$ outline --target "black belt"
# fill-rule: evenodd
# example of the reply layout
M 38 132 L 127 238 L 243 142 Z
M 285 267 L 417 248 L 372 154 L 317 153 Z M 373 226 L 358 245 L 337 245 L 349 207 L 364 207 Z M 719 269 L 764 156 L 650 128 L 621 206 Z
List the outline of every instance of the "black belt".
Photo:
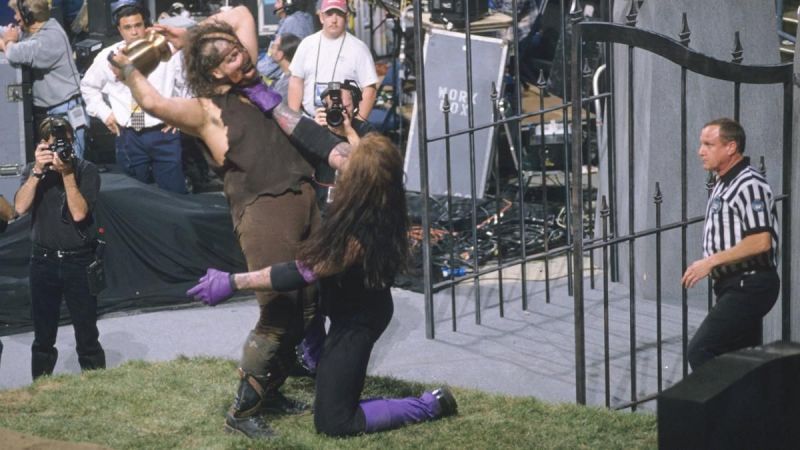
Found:
M 34 105 L 34 111 L 40 113 L 45 113 L 51 109 L 56 107 L 61 106 L 75 100 L 81 100 L 82 98 L 80 93 L 79 93 L 72 96 L 66 100 L 57 104 L 48 106 L 38 106 Z
M 34 244 L 32 247 L 32 254 L 34 257 L 45 258 L 59 259 L 86 256 L 93 254 L 93 249 L 89 247 L 84 247 L 75 249 L 65 250 L 50 249 L 45 247 Z
M 157 131 L 161 131 L 165 126 L 166 125 L 162 123 L 160 124 L 159 124 L 147 127 L 144 127 L 138 130 L 132 127 L 123 127 L 126 129 L 134 133 L 141 134 L 146 132 Z
M 738 270 L 731 273 L 722 275 L 717 278 L 711 278 L 716 282 L 724 282 L 728 280 L 745 276 L 753 275 L 757 273 L 772 272 L 776 271 L 776 268 L 770 267 L 757 267 L 746 270 Z

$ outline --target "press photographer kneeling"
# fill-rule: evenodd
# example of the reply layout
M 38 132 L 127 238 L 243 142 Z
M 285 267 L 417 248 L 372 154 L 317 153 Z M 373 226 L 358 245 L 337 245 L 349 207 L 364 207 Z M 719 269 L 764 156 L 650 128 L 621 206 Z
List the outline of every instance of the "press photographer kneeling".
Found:
M 358 106 L 362 99 L 362 91 L 354 80 L 346 80 L 342 83 L 336 82 L 329 82 L 327 87 L 320 95 L 319 106 L 315 111 L 314 120 L 320 125 L 327 128 L 335 135 L 341 139 L 350 143 L 353 148 L 357 146 L 361 137 L 376 130 L 370 123 L 360 119 L 358 115 Z M 333 188 L 335 181 L 335 171 L 328 165 L 324 163 L 315 168 L 315 180 L 318 204 L 320 211 L 324 213 L 327 203 L 332 202 Z
M 66 302 L 74 328 L 79 363 L 82 370 L 105 368 L 105 353 L 98 340 L 96 282 L 99 275 L 96 254 L 97 241 L 93 217 L 93 211 L 100 187 L 100 179 L 96 166 L 77 157 L 73 148 L 74 131 L 66 119 L 58 116 L 50 116 L 43 121 L 39 129 L 42 139 L 35 151 L 35 161 L 27 165 L 22 176 L 22 184 L 15 196 L 15 208 L 18 215 L 31 213 L 31 230 L 32 252 L 29 277 L 31 296 L 31 310 L 34 333 L 31 365 L 33 379 L 52 373 L 59 355 L 55 346 L 62 299 Z

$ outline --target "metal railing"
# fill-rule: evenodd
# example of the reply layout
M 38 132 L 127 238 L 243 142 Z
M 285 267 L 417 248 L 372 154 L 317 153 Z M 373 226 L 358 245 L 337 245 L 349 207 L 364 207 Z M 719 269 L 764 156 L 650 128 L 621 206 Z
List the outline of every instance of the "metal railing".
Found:
M 586 404 L 586 359 L 584 309 L 584 282 L 595 288 L 596 265 L 602 274 L 603 304 L 605 406 L 629 408 L 654 398 L 655 394 L 637 395 L 637 340 L 636 243 L 644 238 L 655 239 L 656 279 L 657 391 L 662 390 L 662 233 L 680 229 L 682 271 L 687 268 L 687 228 L 704 218 L 690 217 L 687 205 L 687 127 L 687 73 L 731 82 L 735 119 L 740 118 L 741 84 L 783 84 L 783 151 L 781 204 L 783 225 L 781 268 L 784 280 L 789 280 L 791 247 L 789 201 L 793 173 L 791 165 L 792 75 L 791 65 L 759 66 L 742 64 L 742 48 L 737 32 L 731 61 L 722 61 L 689 49 L 690 32 L 685 15 L 677 39 L 636 28 L 639 1 L 632 1 L 625 25 L 611 23 L 611 0 L 601 1 L 595 18 L 602 20 L 585 22 L 579 0 L 550 2 L 549 8 L 560 8 L 561 32 L 561 48 L 560 71 L 572 81 L 564 81 L 556 95 L 568 100 L 545 108 L 548 81 L 542 72 L 534 84 L 540 93 L 539 111 L 523 112 L 519 57 L 508 66 L 511 77 L 518 81 L 511 86 L 509 107 L 502 105 L 500 89 L 493 86 L 494 122 L 476 124 L 470 107 L 467 128 L 451 130 L 449 102 L 446 95 L 440 111 L 426 110 L 425 62 L 421 50 L 415 56 L 421 211 L 421 246 L 425 303 L 426 337 L 435 339 L 434 292 L 449 289 L 450 329 L 457 331 L 457 284 L 473 284 L 475 324 L 482 322 L 481 278 L 492 275 L 498 284 L 497 303 L 500 318 L 506 312 L 503 269 L 520 266 L 521 309 L 528 310 L 528 282 L 526 265 L 534 261 L 544 261 L 545 302 L 550 303 L 550 259 L 566 256 L 569 295 L 573 296 L 576 402 Z M 653 199 L 656 226 L 637 230 L 633 219 L 635 155 L 634 51 L 655 53 L 680 67 L 680 84 L 674 88 L 680 93 L 681 173 L 680 220 L 662 224 L 662 205 L 665 199 L 657 182 Z M 479 224 L 475 177 L 475 132 L 491 128 L 506 131 L 511 151 L 518 163 L 514 177 L 517 189 L 513 197 L 503 198 L 499 181 L 499 151 L 494 151 L 493 213 Z M 622 277 L 619 268 L 623 260 L 628 266 L 630 365 L 630 400 L 620 405 L 612 405 L 610 395 L 609 327 L 609 285 Z M 469 148 L 457 150 L 471 159 L 470 174 L 471 187 L 469 235 L 462 238 L 466 245 L 455 251 L 454 203 L 450 165 L 454 152 L 451 142 L 455 137 L 469 136 Z M 565 138 L 560 148 L 566 165 L 563 176 L 564 220 L 548 221 L 553 192 L 545 164 L 545 115 L 560 112 Z M 584 125 L 601 115 L 591 105 L 599 100 L 605 103 L 606 137 L 609 156 L 603 174 L 607 177 L 608 196 L 598 197 L 592 168 L 584 172 Z M 445 224 L 434 231 L 429 187 L 428 144 L 444 141 L 447 186 Z M 590 42 L 599 43 L 606 68 L 601 94 L 583 94 L 593 74 L 582 48 Z M 532 122 L 531 128 L 539 128 L 539 173 L 523 171 L 522 160 L 527 157 L 522 140 L 522 122 Z M 502 245 L 503 235 L 497 236 L 493 251 L 481 252 L 479 237 L 487 223 L 498 225 L 502 221 L 515 225 L 510 232 L 518 244 L 510 249 Z M 627 46 L 628 64 L 620 69 L 627 72 L 627 105 L 616 105 L 613 45 Z M 627 166 L 618 168 L 613 154 L 617 145 L 615 111 L 618 107 L 627 115 Z M 434 240 L 437 247 L 444 245 L 451 270 L 457 258 L 468 263 L 470 272 L 461 274 L 453 269 L 436 282 L 433 252 Z M 688 340 L 688 297 L 683 288 L 681 302 L 682 375 L 688 374 L 686 351 Z M 467 98 L 473 97 L 471 44 L 472 28 L 468 20 L 465 27 Z M 786 282 L 782 291 L 782 338 L 790 338 L 790 290 Z M 628 234 L 620 233 L 617 191 L 627 188 Z M 517 1 L 512 1 L 511 55 L 520 55 Z M 421 6 L 414 2 L 415 49 L 425 47 Z M 429 136 L 427 115 L 442 114 L 445 128 L 441 136 Z M 527 196 L 537 190 L 544 217 L 537 217 L 527 204 Z M 619 170 L 627 171 L 628 186 L 617 186 Z M 600 214 L 599 238 L 592 226 L 595 208 Z M 533 176 L 540 177 L 539 186 L 528 188 Z M 469 17 L 470 2 L 463 2 L 465 17 Z M 564 236 L 554 237 L 555 222 Z M 619 251 L 623 244 L 629 246 L 626 256 Z M 588 271 L 584 271 L 585 259 L 589 261 Z M 708 302 L 712 299 L 709 285 Z

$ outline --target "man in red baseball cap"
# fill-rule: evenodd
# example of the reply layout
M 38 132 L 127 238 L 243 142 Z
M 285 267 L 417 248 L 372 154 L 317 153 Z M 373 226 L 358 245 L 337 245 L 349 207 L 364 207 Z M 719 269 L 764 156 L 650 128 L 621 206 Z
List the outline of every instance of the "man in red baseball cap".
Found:
M 305 38 L 298 47 L 290 67 L 291 77 L 289 84 L 287 103 L 289 107 L 297 111 L 302 111 L 313 118 L 315 109 L 324 105 L 320 96 L 327 88 L 330 82 L 342 83 L 346 80 L 355 80 L 362 91 L 363 96 L 358 108 L 358 116 L 365 121 L 373 106 L 376 95 L 376 85 L 378 80 L 372 55 L 368 46 L 346 30 L 348 11 L 347 0 L 323 0 L 318 13 L 322 26 L 322 30 Z

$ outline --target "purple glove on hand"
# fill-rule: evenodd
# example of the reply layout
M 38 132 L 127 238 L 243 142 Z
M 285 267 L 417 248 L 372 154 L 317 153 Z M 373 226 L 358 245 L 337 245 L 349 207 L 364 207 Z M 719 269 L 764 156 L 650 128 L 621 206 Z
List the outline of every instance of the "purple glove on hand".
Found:
M 264 113 L 270 113 L 275 107 L 281 103 L 282 99 L 280 94 L 260 81 L 250 86 L 240 88 L 240 91 L 256 106 Z
M 209 306 L 214 306 L 232 297 L 234 290 L 232 285 L 230 273 L 221 271 L 209 267 L 205 276 L 199 279 L 199 283 L 186 292 L 187 296 L 193 297 Z

